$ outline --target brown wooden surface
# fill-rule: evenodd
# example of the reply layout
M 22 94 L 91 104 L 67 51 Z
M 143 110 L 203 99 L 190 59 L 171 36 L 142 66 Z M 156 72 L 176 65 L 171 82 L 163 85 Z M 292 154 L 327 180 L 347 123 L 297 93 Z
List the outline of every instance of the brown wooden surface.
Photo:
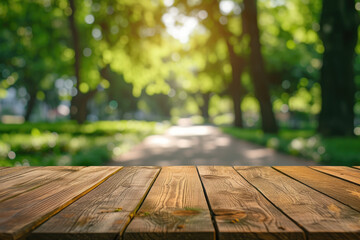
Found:
M 163 167 L 160 173 L 144 201 L 142 206 L 133 220 L 125 231 L 124 239 L 183 239 L 214 239 L 215 235 L 215 231 L 212 223 L 210 214 L 201 184 L 196 168 L 193 166 L 182 166 L 180 167 Z
M 340 166 L 314 166 L 310 168 L 326 173 L 327 174 L 328 174 L 353 182 L 360 185 L 360 171 L 356 169 L 348 167 Z
M 240 174 L 261 192 L 276 206 L 280 209 L 288 216 L 295 221 L 307 231 L 309 240 L 318 239 L 360 239 L 360 213 L 347 206 L 284 175 L 269 167 L 235 167 Z
M 19 171 L 20 169 L 27 168 L 31 168 L 29 167 L 0 167 L 0 178 L 4 176 L 9 173 Z
M 126 167 L 116 173 L 92 191 L 87 194 L 60 212 L 42 225 L 31 234 L 30 239 L 38 240 L 45 239 L 107 239 L 112 240 L 122 233 L 124 229 L 130 221 L 131 216 L 133 216 L 138 208 L 149 188 L 155 179 L 160 169 L 159 167 Z
M 0 204 L 0 239 L 17 239 L 26 235 L 34 228 L 54 214 L 95 187 L 116 171 L 119 170 L 119 167 L 87 167 L 79 170 L 78 169 L 70 170 L 73 174 L 69 174 L 48 184 L 39 187 L 21 195 L 7 200 Z M 66 167 L 64 171 L 70 171 Z M 62 171 L 61 166 L 58 171 Z
M 305 239 L 305 233 L 288 218 L 277 209 L 253 187 L 231 167 L 213 166 L 199 166 L 198 170 L 206 192 L 207 197 L 211 206 L 211 209 L 215 216 L 216 223 L 219 231 L 219 239 L 246 239 L 250 240 L 267 239 Z
M 307 167 L 297 166 L 299 167 L 287 167 L 279 166 L 274 168 L 305 184 L 351 207 L 360 212 L 360 186 L 320 172 L 314 170 Z
M 0 172 L 0 180 L 1 182 L 5 182 L 6 180 L 14 177 L 18 175 L 20 175 L 26 172 L 32 171 L 39 167 L 26 167 L 20 166 L 18 167 L 14 167 L 3 169 Z
M 24 171 L 18 172 L 11 177 L 8 176 L 6 180 L 1 183 L 0 188 L 0 202 L 4 201 L 32 190 L 41 186 L 49 183 L 57 179 L 60 179 L 69 174 L 74 170 L 83 168 L 85 167 L 62 167 L 60 172 L 58 167 L 44 167 L 40 168 L 36 167 L 31 169 L 33 171 Z M 65 171 L 67 169 L 70 171 Z
M 360 170 L 354 167 L 256 167 L 190 166 L 174 167 L 20 167 L 0 169 L 0 239 L 22 239 L 27 238 L 32 240 L 75 239 L 190 239 L 281 239 L 286 240 L 301 239 L 312 240 L 323 239 L 360 240 L 360 187 L 358 182 Z

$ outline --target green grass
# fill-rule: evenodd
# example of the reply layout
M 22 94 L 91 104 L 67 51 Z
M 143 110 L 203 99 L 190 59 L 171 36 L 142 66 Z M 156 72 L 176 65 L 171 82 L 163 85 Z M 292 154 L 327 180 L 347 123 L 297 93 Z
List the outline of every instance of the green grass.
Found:
M 27 123 L 19 125 L 14 125 L 0 124 L 0 166 L 13 166 L 22 165 L 41 166 L 64 165 L 79 165 L 83 166 L 98 165 L 103 165 L 108 161 L 120 155 L 139 143 L 147 136 L 163 131 L 168 125 L 154 122 L 136 121 L 99 121 L 101 122 L 90 123 L 79 125 L 73 122 L 51 123 Z
M 300 156 L 311 159 L 326 165 L 343 165 L 347 166 L 360 165 L 360 137 L 350 137 L 324 138 L 316 134 L 314 130 L 310 129 L 295 130 L 293 129 L 281 129 L 278 134 L 265 134 L 259 129 L 241 129 L 233 127 L 222 127 L 224 132 L 237 138 L 246 140 L 296 156 Z
M 35 135 L 39 132 L 50 132 L 65 133 L 69 133 L 73 135 L 111 135 L 118 132 L 125 133 L 133 133 L 147 131 L 151 130 L 156 127 L 157 123 L 155 122 L 150 122 L 130 120 L 122 120 L 120 121 L 100 121 L 91 123 L 87 123 L 80 125 L 73 121 L 60 122 L 54 123 L 34 123 L 26 122 L 22 124 L 0 124 L 0 133 L 25 133 Z

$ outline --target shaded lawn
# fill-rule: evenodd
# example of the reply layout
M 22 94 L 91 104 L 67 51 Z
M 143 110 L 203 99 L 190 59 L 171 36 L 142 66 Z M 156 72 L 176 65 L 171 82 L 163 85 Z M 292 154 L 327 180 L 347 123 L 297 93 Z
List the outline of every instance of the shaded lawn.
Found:
M 84 166 L 99 165 L 103 165 L 113 157 L 117 156 L 127 151 L 135 145 L 139 143 L 147 136 L 161 132 L 168 126 L 165 124 L 159 124 L 155 122 L 135 121 L 99 121 L 101 122 L 89 123 L 80 126 L 74 122 L 48 123 L 26 123 L 19 125 L 12 125 L 0 124 L 0 166 L 13 166 L 22 165 L 41 166 L 64 165 L 79 165 Z
M 226 133 L 240 139 L 246 140 L 296 156 L 300 156 L 311 159 L 326 165 L 344 165 L 349 166 L 360 165 L 360 137 L 344 137 L 324 138 L 319 135 L 317 135 L 313 129 L 302 129 L 298 130 L 290 129 L 281 129 L 278 134 L 265 134 L 259 129 L 241 129 L 233 127 L 223 127 L 222 130 Z

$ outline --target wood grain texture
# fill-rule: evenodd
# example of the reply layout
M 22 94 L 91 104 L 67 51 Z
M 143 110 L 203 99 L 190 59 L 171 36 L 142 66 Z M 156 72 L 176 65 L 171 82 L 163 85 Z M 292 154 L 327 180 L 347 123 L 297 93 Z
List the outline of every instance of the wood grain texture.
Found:
M 92 191 L 87 194 L 61 211 L 39 227 L 30 235 L 29 239 L 39 240 L 72 239 L 102 239 L 114 239 L 121 234 L 138 208 L 144 197 L 157 175 L 160 169 L 159 167 L 127 167 L 116 173 Z
M 144 201 L 142 206 L 124 233 L 124 239 L 179 239 L 183 240 L 190 239 L 215 239 L 215 231 L 212 223 L 210 214 L 199 177 L 196 168 L 192 166 L 182 166 L 180 167 L 163 167 L 160 173 Z
M 311 168 L 337 177 L 340 178 L 353 182 L 360 185 L 360 171 L 359 171 L 356 169 L 348 167 L 342 166 L 312 166 Z
M 19 174 L 12 174 L 12 176 L 8 176 L 0 185 L 0 203 L 6 200 L 22 194 L 28 192 L 57 179 L 63 178 L 65 175 L 69 174 L 74 171 L 79 170 L 84 167 L 60 167 L 62 168 L 54 167 L 36 167 L 31 169 L 31 171 L 23 171 Z
M 232 167 L 212 166 L 199 166 L 198 170 L 205 189 L 206 194 L 215 217 L 216 222 L 219 232 L 219 239 L 229 240 L 236 239 L 260 240 L 271 239 L 305 239 L 305 233 L 288 218 L 276 208 L 252 186 L 237 173 Z
M 360 166 L 352 166 L 355 168 L 360 169 Z
M 120 169 L 119 167 L 86 167 L 65 176 L 61 179 L 58 179 L 31 191 L 5 201 L 0 204 L 0 239 L 18 239 L 27 235 L 30 231 L 56 213 L 71 203 L 97 186 L 110 176 Z
M 337 200 L 359 211 L 360 211 L 360 186 L 334 177 L 314 170 L 307 167 L 299 166 L 283 167 L 285 166 L 279 166 L 274 168 L 307 185 Z
M 234 167 L 240 174 L 260 191 L 275 205 L 280 209 L 288 216 L 294 220 L 306 230 L 309 240 L 338 239 L 346 240 L 355 239 L 360 239 L 360 213 L 339 202 L 324 195 L 286 176 L 269 167 Z
M 12 178 L 12 177 L 28 172 L 40 167 L 28 167 L 20 166 L 18 167 L 11 167 L 4 169 L 3 168 L 0 172 L 0 181 L 3 182 L 7 180 L 8 178 Z

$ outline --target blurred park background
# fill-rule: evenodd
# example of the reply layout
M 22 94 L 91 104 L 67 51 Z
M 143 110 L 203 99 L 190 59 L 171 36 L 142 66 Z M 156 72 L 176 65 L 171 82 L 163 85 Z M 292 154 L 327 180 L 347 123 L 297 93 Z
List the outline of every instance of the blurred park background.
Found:
M 126 152 L 149 135 L 161 133 L 182 118 L 190 118 L 193 124 L 212 124 L 233 137 L 246 140 L 293 155 L 329 165 L 360 165 L 360 52 L 359 31 L 360 1 L 348 0 L 143 0 L 1 0 L 0 8 L 0 166 L 37 165 L 102 165 Z

